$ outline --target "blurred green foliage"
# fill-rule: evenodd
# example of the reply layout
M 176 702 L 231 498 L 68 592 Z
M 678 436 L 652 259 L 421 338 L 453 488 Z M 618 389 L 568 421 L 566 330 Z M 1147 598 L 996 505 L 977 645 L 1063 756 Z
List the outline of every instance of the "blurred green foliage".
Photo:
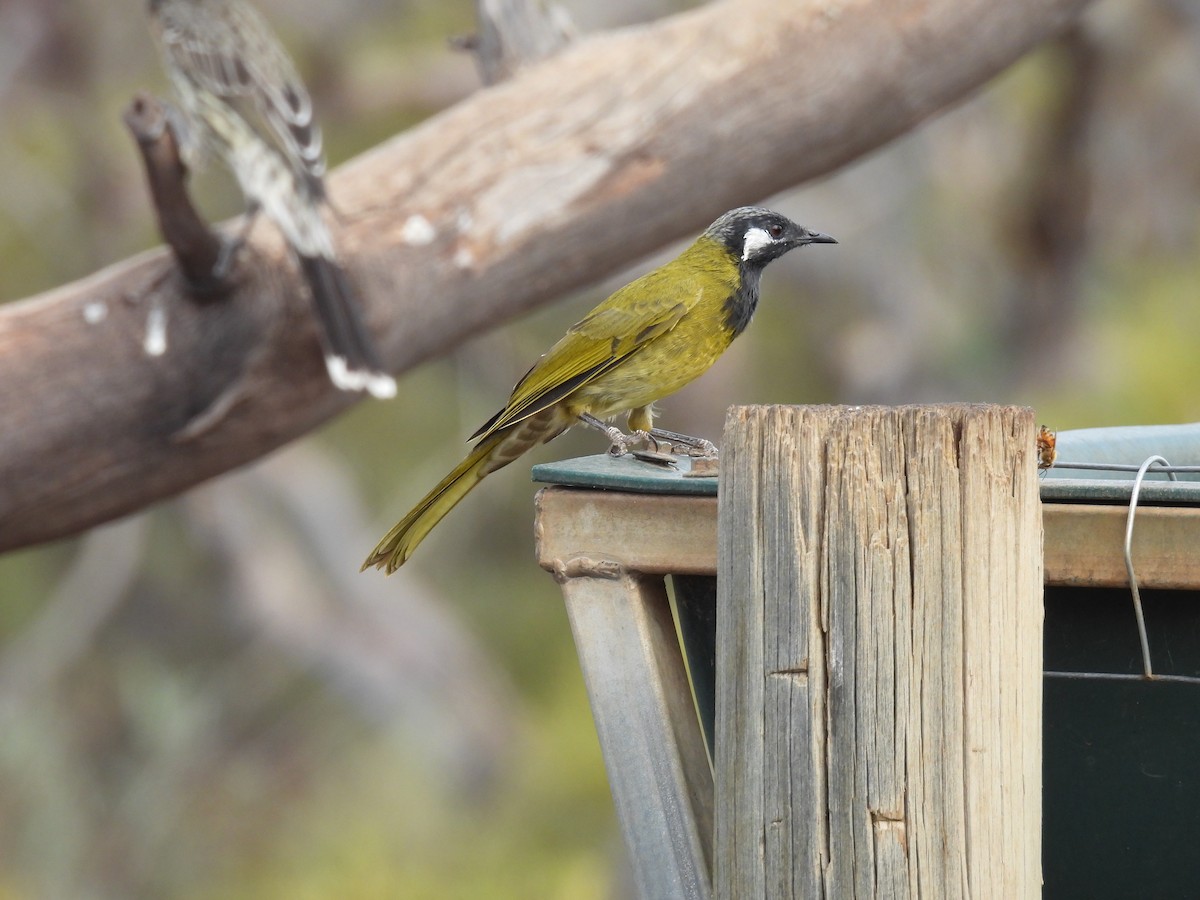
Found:
M 255 467 L 233 492 L 209 485 L 101 538 L 129 554 L 111 598 L 69 586 L 89 543 L 73 540 L 0 559 L 0 897 L 467 897 L 603 899 L 629 893 L 604 774 L 557 586 L 533 564 L 528 462 L 598 451 L 590 435 L 571 434 L 487 482 L 443 524 L 396 579 L 354 581 L 386 601 L 431 595 L 429 634 L 445 629 L 470 660 L 446 665 L 477 683 L 484 707 L 505 734 L 435 704 L 380 705 L 367 688 L 373 666 L 402 668 L 414 649 L 379 638 L 341 656 L 287 627 L 332 609 L 333 622 L 359 614 L 366 600 L 313 607 L 297 578 L 324 603 L 378 535 L 461 456 L 464 438 L 503 401 L 503 391 L 562 330 L 631 273 L 614 273 L 611 280 L 405 375 L 395 402 L 361 404 L 313 438 Z M 771 202 L 842 241 L 837 248 L 793 254 L 770 270 L 757 322 L 703 382 L 662 403 L 666 424 L 717 436 L 729 403 L 975 400 L 1029 403 L 1052 428 L 1195 419 L 1200 270 L 1200 93 L 1200 29 L 1176 3 L 1098 4 L 1080 30 L 1024 60 L 971 101 L 842 173 Z M 141 16 L 98 0 L 9 0 L 0 18 L 0 204 L 0 301 L 51 288 L 157 243 L 135 154 L 118 116 L 134 89 L 165 90 Z M 471 3 L 335 3 L 263 2 L 311 84 L 336 164 L 476 89 L 471 60 L 448 51 L 445 38 L 472 30 Z M 341 535 L 344 563 L 307 580 L 282 561 L 251 562 L 220 535 L 248 514 L 278 516 L 267 538 L 315 557 L 303 527 L 327 527 Z M 288 494 L 329 500 L 349 518 L 296 525 L 286 511 Z M 202 174 L 206 209 L 215 217 L 236 213 L 240 199 L 221 172 Z M 289 467 L 315 459 L 338 476 L 310 482 L 288 478 Z M 573 3 L 581 21 L 600 21 L 605 4 Z M 1055 194 L 1053 184 L 1083 171 L 1082 188 Z M 430 684 L 460 698 L 449 670 Z M 636 15 L 663 15 L 662 4 L 628 4 Z M 257 585 L 279 585 L 265 607 Z

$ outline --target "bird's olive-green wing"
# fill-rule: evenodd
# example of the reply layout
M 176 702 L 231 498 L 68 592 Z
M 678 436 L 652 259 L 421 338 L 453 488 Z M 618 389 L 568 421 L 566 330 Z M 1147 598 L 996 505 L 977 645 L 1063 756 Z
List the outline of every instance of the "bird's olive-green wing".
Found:
M 507 405 L 473 435 L 472 439 L 484 436 L 535 414 L 555 404 L 581 386 L 592 381 L 676 325 L 686 312 L 696 304 L 704 288 L 700 279 L 671 273 L 668 266 L 650 273 L 617 291 L 576 324 L 548 351 L 541 357 L 515 387 Z

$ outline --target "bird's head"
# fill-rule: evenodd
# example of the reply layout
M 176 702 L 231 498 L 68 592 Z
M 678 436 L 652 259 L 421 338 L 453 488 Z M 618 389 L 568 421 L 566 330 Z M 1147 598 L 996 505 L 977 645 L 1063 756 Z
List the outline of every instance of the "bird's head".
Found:
M 773 211 L 759 207 L 741 207 L 727 212 L 715 221 L 705 232 L 706 236 L 723 244 L 733 256 L 747 268 L 760 269 L 792 249 L 809 243 L 838 243 L 835 239 L 825 234 L 808 229 Z

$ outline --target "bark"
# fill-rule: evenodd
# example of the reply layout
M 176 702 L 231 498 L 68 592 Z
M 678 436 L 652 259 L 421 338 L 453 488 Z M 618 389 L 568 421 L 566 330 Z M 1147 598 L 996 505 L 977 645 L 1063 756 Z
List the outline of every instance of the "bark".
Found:
M 710 222 L 716 215 L 832 170 L 880 146 L 975 89 L 1038 43 L 1060 32 L 1087 4 L 1087 0 L 726 0 L 649 25 L 585 39 L 355 159 L 331 177 L 339 248 L 367 303 L 371 325 L 394 372 L 404 371 L 475 334 L 588 283 Z M 356 401 L 327 383 L 303 286 L 271 228 L 260 225 L 237 270 L 231 295 L 222 302 L 193 302 L 165 250 L 153 250 L 72 284 L 0 310 L 0 551 L 71 534 L 127 513 L 247 462 L 309 431 Z M 167 352 L 152 356 L 143 349 L 148 319 L 155 308 L 167 311 Z

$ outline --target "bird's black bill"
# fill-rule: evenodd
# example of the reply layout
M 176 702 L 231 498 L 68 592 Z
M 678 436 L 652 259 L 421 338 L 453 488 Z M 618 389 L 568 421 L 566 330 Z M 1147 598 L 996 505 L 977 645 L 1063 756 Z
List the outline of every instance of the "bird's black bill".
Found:
M 825 243 L 836 244 L 839 242 L 836 239 L 824 233 L 809 231 L 801 243 L 807 244 L 816 243 Z

